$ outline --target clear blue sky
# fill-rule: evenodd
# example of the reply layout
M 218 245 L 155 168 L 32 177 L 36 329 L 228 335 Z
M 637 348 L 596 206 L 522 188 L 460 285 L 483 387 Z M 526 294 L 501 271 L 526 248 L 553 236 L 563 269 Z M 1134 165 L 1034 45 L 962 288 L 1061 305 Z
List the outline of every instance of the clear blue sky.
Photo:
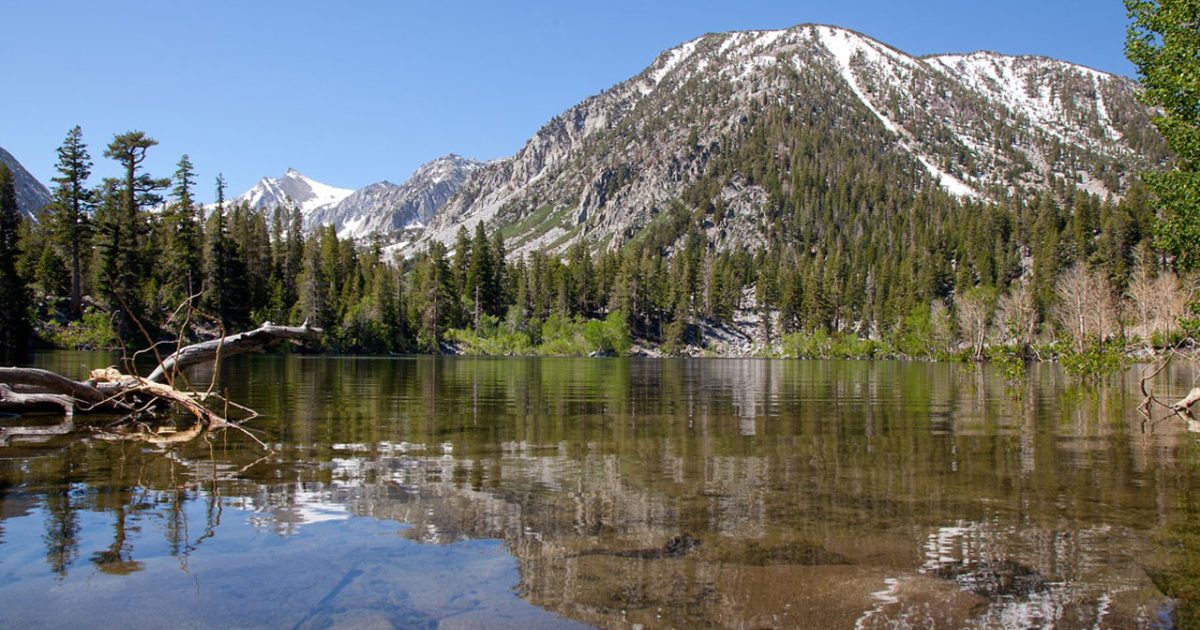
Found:
M 277 176 L 290 166 L 331 185 L 355 188 L 385 179 L 400 183 L 422 162 L 452 152 L 484 160 L 511 155 L 554 114 L 641 71 L 663 50 L 706 32 L 784 28 L 809 21 L 849 27 L 913 54 L 986 50 L 1051 56 L 1130 76 L 1135 72 L 1122 55 L 1126 15 L 1120 0 L 897 0 L 683 1 L 531 2 L 205 1 L 1 1 L 0 6 L 0 78 L 0 143 L 45 183 L 53 175 L 54 151 L 72 125 L 81 125 L 96 165 L 94 178 L 115 173 L 101 152 L 114 133 L 140 128 L 160 141 L 147 164 L 152 175 L 170 175 L 180 155 L 188 152 L 197 168 L 207 200 L 217 171 L 224 172 L 232 194 L 239 194 L 263 175 Z

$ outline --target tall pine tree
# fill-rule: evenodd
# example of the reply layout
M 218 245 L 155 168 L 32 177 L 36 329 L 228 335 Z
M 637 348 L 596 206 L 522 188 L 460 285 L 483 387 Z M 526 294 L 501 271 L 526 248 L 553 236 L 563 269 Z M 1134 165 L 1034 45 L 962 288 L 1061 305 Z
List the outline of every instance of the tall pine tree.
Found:
M 6 164 L 0 163 L 0 305 L 0 349 L 21 349 L 28 343 L 30 328 L 30 295 L 18 274 L 15 265 L 18 255 L 18 234 L 21 219 L 18 208 L 13 174 Z
M 90 176 L 92 163 L 79 126 L 75 126 L 68 133 L 62 145 L 57 149 L 58 161 L 56 165 L 58 176 L 52 178 L 56 185 L 53 194 L 53 202 L 49 209 L 48 226 L 57 247 L 67 261 L 70 269 L 69 314 L 73 320 L 80 316 L 82 303 L 84 267 L 90 247 L 92 228 L 90 215 L 95 205 L 95 193 L 87 187 L 87 181 Z

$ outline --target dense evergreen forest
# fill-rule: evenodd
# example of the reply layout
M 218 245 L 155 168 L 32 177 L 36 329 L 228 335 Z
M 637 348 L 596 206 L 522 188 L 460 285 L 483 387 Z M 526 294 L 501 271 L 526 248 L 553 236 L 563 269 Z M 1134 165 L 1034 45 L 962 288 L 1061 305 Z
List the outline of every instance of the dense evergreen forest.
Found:
M 141 165 L 156 142 L 139 130 L 116 135 L 103 151 L 124 174 L 90 186 L 91 158 L 79 127 L 71 129 L 59 150 L 53 202 L 31 222 L 17 215 L 11 175 L 0 169 L 0 291 L 4 291 L 4 342 L 10 346 L 108 347 L 144 343 L 143 326 L 152 338 L 172 338 L 182 326 L 190 338 L 240 329 L 267 320 L 324 327 L 328 351 L 355 353 L 441 352 L 447 349 L 490 354 L 628 353 L 633 343 L 673 354 L 701 348 L 714 326 L 751 331 L 757 353 L 796 356 L 985 356 L 992 347 L 1030 357 L 1039 351 L 1078 352 L 1099 342 L 1169 344 L 1188 297 L 1167 256 L 1153 248 L 1155 216 L 1142 187 L 1135 183 L 1121 200 L 1092 197 L 1065 180 L 1033 198 L 990 203 L 964 202 L 922 182 L 909 164 L 872 153 L 869 146 L 815 147 L 805 121 L 783 112 L 766 115 L 726 149 L 712 146 L 708 169 L 648 227 L 620 246 L 593 252 L 581 239 L 561 257 L 542 252 L 508 257 L 501 231 L 462 226 L 452 246 L 432 242 L 424 253 L 396 264 L 386 259 L 382 243 L 341 240 L 330 226 L 306 233 L 299 210 L 280 206 L 268 212 L 226 202 L 224 180 L 215 181 L 216 203 L 203 208 L 195 199 L 198 184 L 186 154 L 171 178 L 151 177 Z M 734 175 L 761 186 L 770 196 L 760 221 L 765 244 L 758 251 L 716 251 L 702 232 L 723 220 L 716 189 Z M 191 295 L 200 309 L 185 323 L 180 307 Z

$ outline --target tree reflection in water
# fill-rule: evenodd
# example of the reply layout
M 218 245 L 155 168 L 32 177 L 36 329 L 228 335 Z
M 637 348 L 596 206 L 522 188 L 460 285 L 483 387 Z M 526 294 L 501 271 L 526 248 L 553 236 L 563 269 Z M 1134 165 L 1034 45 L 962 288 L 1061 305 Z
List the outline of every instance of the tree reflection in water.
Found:
M 0 465 L 0 544 L 12 547 L 12 526 L 38 517 L 48 573 L 62 583 L 88 563 L 103 574 L 164 574 L 159 558 L 171 558 L 194 578 L 221 581 L 221 563 L 269 565 L 283 583 L 305 593 L 294 550 L 311 543 L 354 558 L 289 623 L 328 621 L 345 611 L 370 611 L 397 619 L 449 619 L 473 609 L 454 599 L 429 609 L 409 594 L 368 586 L 401 583 L 409 547 L 346 536 L 368 520 L 403 523 L 402 540 L 443 545 L 481 539 L 499 540 L 517 561 L 516 592 L 536 605 L 588 624 L 815 626 L 1152 625 L 1168 614 L 1182 627 L 1195 619 L 1199 548 L 1195 443 L 1175 422 L 1141 432 L 1136 382 L 1081 389 L 1047 366 L 1035 369 L 1017 397 L 994 374 L 944 365 L 852 362 L 406 359 L 395 360 L 253 357 L 226 365 L 230 394 L 266 413 L 259 427 L 276 451 L 268 454 L 233 435 L 166 450 L 86 441 L 12 447 Z M 0 554 L 0 602 L 25 579 Z M 1169 387 L 1187 389 L 1191 375 L 1179 371 Z M 701 544 L 670 547 L 686 535 Z

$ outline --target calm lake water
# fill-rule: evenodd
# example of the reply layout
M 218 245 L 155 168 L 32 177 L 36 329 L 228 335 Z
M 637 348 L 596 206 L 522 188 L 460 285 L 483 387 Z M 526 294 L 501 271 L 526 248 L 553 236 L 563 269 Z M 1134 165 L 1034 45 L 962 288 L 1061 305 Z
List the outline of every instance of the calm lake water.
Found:
M 919 628 L 999 627 L 1126 628 L 1194 625 L 1200 603 L 1200 440 L 1179 420 L 1143 423 L 1134 373 L 1101 387 L 1081 387 L 1051 366 L 1034 366 L 1026 382 L 1013 389 L 991 369 L 922 363 L 746 360 L 367 358 L 263 356 L 230 359 L 218 379 L 231 398 L 265 414 L 250 424 L 273 452 L 233 431 L 170 448 L 78 438 L 0 447 L 0 627 L 21 627 L 709 627 Z M 36 355 L 34 363 L 78 376 L 112 358 L 92 352 Z M 1173 399 L 1189 389 L 1197 374 L 1184 366 L 1159 379 L 1159 395 Z

